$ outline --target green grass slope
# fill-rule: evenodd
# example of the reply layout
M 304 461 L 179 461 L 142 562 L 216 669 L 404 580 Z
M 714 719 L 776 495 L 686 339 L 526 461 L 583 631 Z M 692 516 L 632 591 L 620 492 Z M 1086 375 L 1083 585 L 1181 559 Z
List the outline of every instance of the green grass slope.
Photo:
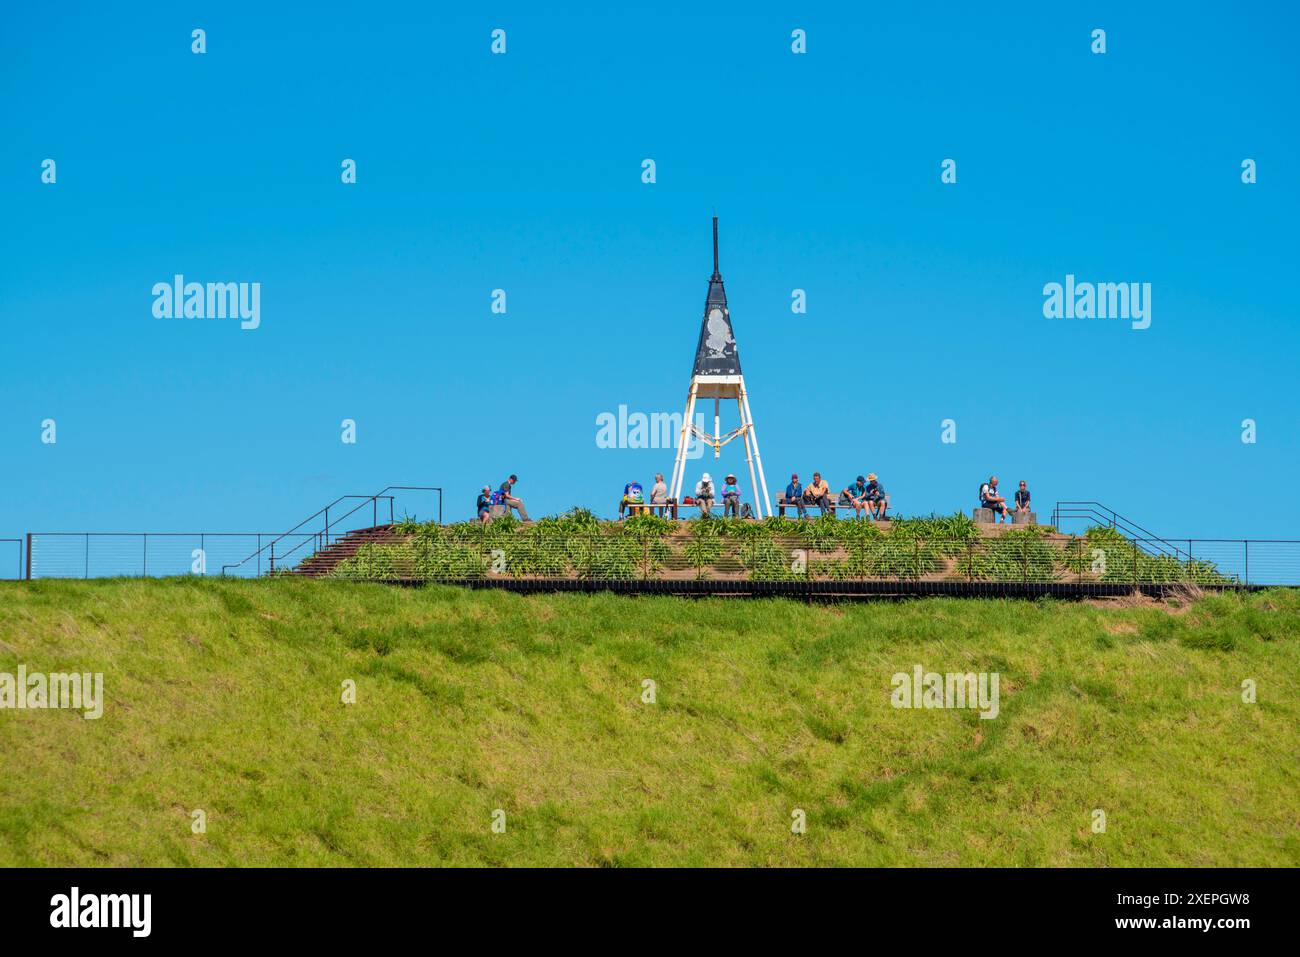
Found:
M 0 710 L 0 865 L 1300 865 L 1300 593 L 1210 596 L 1183 608 L 932 599 L 898 603 L 809 606 L 791 602 L 507 594 L 288 579 L 252 581 L 178 580 L 43 582 L 0 586 L 0 671 L 103 671 L 106 703 L 99 721 L 68 711 Z M 999 672 L 1001 716 L 982 721 L 974 711 L 894 709 L 890 676 L 918 664 L 931 671 Z M 356 681 L 356 704 L 341 703 L 342 682 Z M 193 834 L 191 811 L 206 812 L 207 833 Z M 656 703 L 642 702 L 643 679 L 657 683 Z M 806 834 L 790 830 L 795 809 L 806 812 Z M 1257 703 L 1241 701 L 1245 678 L 1257 685 Z M 1092 831 L 1094 808 L 1106 812 L 1105 833 Z M 504 811 L 504 832 L 491 828 L 495 810 Z

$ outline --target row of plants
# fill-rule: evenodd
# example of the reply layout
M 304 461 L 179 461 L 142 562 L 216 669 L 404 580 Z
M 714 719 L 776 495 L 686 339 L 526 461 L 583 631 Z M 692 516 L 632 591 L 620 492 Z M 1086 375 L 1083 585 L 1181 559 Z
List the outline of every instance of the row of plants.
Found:
M 1042 582 L 1075 579 L 1109 582 L 1228 584 L 1232 581 L 1210 563 L 1148 553 L 1112 529 L 1091 529 L 1083 538 L 1055 539 L 1045 527 L 1016 528 L 996 537 L 981 537 L 977 527 L 962 516 L 898 520 L 887 533 L 872 523 L 818 518 L 804 522 L 776 518 L 766 522 L 719 519 L 695 520 L 683 526 L 652 516 L 639 516 L 622 523 L 588 522 L 583 515 L 568 514 L 526 526 L 506 519 L 487 525 L 414 525 L 397 528 L 404 541 L 367 545 L 333 570 L 334 577 L 376 580 L 439 580 L 483 577 L 629 579 L 660 577 L 667 573 L 691 573 L 700 578 L 729 574 L 754 580 L 946 578 L 950 580 Z

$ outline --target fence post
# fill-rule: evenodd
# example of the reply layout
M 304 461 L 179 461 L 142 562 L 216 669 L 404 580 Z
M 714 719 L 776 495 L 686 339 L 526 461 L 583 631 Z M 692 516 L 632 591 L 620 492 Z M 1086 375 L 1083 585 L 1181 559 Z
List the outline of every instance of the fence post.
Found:
M 1138 566 L 1138 547 L 1136 539 L 1132 540 L 1133 552 L 1133 556 L 1132 560 L 1133 566 L 1133 582 L 1136 590 L 1139 583 Z
M 1249 540 L 1243 540 L 1245 565 L 1244 568 L 1244 583 L 1245 587 L 1249 588 Z
M 84 550 L 84 578 L 88 579 L 89 551 L 89 533 L 85 533 Z
M 147 577 L 147 542 L 148 534 L 143 532 L 142 537 L 142 577 Z
M 26 560 L 26 578 L 29 582 L 32 578 L 32 533 L 28 532 L 26 536 L 27 541 Z

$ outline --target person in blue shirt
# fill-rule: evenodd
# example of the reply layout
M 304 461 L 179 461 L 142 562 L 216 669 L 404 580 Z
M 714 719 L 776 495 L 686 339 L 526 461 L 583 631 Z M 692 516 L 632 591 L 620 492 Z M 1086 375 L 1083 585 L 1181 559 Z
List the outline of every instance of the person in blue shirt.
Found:
M 643 489 L 640 483 L 635 481 L 626 483 L 619 507 L 619 519 L 623 520 L 625 512 L 636 514 L 638 510 L 633 506 L 639 506 L 644 503 Z
M 491 492 L 490 485 L 484 485 L 476 501 L 477 516 L 479 521 L 485 524 L 490 520 Z
M 868 489 L 864 476 L 859 475 L 854 482 L 841 493 L 840 503 L 852 505 L 855 511 L 855 517 L 861 518 L 863 511 L 868 509 L 867 493 Z
M 870 507 L 870 519 L 875 520 L 885 520 L 889 502 L 888 495 L 879 481 L 875 473 L 869 473 L 867 477 L 868 482 L 866 487 L 865 498 Z
M 807 509 L 803 498 L 804 490 L 797 473 L 791 475 L 791 480 L 784 493 L 778 499 L 778 510 L 781 517 L 785 517 L 785 506 L 790 505 L 796 506 L 798 517 L 807 518 Z

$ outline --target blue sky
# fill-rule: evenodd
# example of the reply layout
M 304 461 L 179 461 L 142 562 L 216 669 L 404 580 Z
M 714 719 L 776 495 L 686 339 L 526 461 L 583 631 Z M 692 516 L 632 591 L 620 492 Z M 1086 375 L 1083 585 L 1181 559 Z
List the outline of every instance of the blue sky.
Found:
M 860 472 L 877 471 L 903 513 L 969 509 L 981 477 L 1028 478 L 1041 514 L 1057 499 L 1097 499 L 1164 535 L 1300 537 L 1290 506 L 1297 469 L 1297 137 L 1294 9 L 1201 4 L 817 5 L 578 7 L 544 16 L 525 3 L 451 12 L 425 3 L 274 9 L 268 4 L 143 4 L 109 9 L 59 3 L 10 9 L 0 32 L 0 91 L 7 121 L 0 145 L 0 536 L 55 530 L 283 530 L 336 496 L 395 484 L 444 485 L 448 519 L 470 517 L 477 487 L 515 472 L 533 514 L 584 504 L 611 515 L 623 482 L 671 470 L 672 451 L 598 448 L 600 412 L 682 410 L 711 264 L 710 215 L 721 217 L 722 268 L 771 490 L 819 468 L 838 489 Z M 1152 284 L 1152 327 L 1137 332 L 1121 321 L 1044 319 L 1042 286 L 1065 278 Z M 262 324 L 153 318 L 151 287 L 179 272 L 191 280 L 260 282 Z M 737 444 L 688 468 L 748 476 Z M 492 289 L 506 289 L 508 314 L 490 313 Z M 792 289 L 807 290 L 808 314 L 791 314 Z M 340 183 L 342 159 L 357 160 L 358 183 Z M 495 27 L 508 31 L 505 56 L 488 50 Z M 943 159 L 957 160 L 958 183 L 939 182 Z M 1107 53 L 1090 53 L 1091 30 L 1107 30 Z M 790 52 L 792 29 L 807 30 L 807 54 Z M 191 29 L 207 30 L 207 53 L 191 53 Z M 1242 159 L 1257 160 L 1258 183 L 1241 183 Z M 342 419 L 357 421 L 357 444 L 340 442 Z M 957 443 L 940 442 L 942 420 L 957 421 Z M 657 183 L 641 183 L 642 159 L 656 160 Z M 41 183 L 43 159 L 56 159 L 57 183 Z M 57 421 L 57 444 L 41 443 L 44 419 Z M 1258 442 L 1241 442 L 1244 418 L 1257 421 Z

